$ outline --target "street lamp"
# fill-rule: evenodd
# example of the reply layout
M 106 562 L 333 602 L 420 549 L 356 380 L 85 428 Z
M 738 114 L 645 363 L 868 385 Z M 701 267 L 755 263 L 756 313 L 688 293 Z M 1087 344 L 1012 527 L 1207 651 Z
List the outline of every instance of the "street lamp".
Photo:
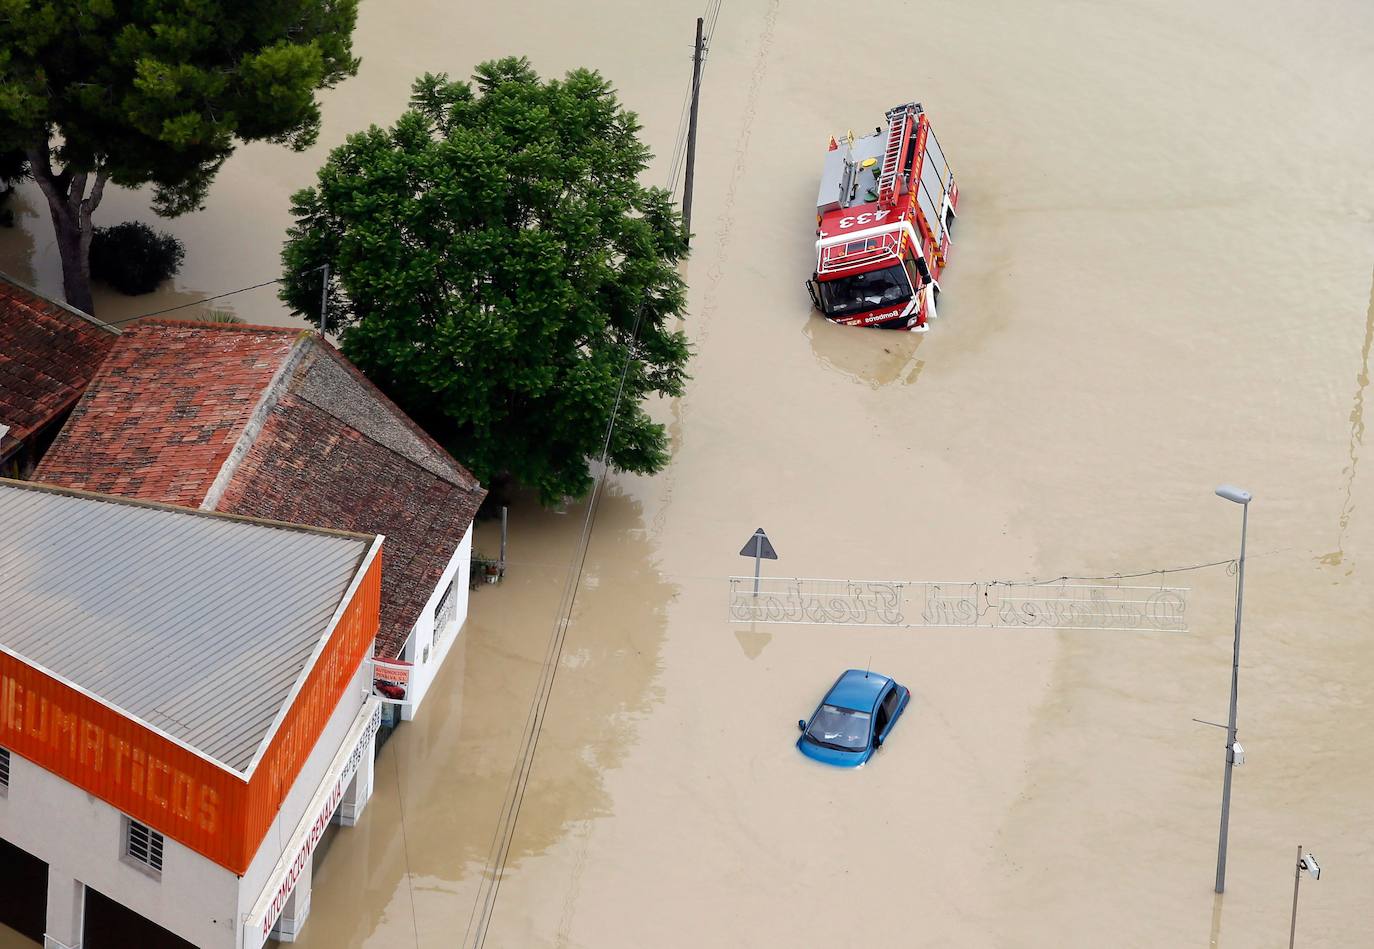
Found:
M 1290 926 L 1290 944 L 1289 949 L 1293 949 L 1295 936 L 1296 918 L 1299 885 L 1301 872 L 1305 870 L 1316 880 L 1320 879 L 1321 869 L 1315 858 L 1311 853 L 1303 854 L 1302 846 L 1298 844 L 1297 853 L 1297 861 L 1295 869 L 1295 879 L 1291 921 Z
M 1224 893 L 1232 770 L 1236 762 L 1236 741 L 1238 678 L 1244 581 L 1246 530 L 1248 523 L 1248 505 L 1253 498 L 1250 492 L 1231 485 L 1223 485 L 1214 490 L 1217 496 L 1242 505 L 1243 513 L 1236 600 L 1233 656 L 1222 803 L 1215 893 Z

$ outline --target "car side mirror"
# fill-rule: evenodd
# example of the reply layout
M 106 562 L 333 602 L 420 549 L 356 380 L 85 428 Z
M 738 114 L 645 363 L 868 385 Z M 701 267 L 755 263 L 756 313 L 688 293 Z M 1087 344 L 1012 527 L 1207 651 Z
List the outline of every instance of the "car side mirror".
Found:
M 798 726 L 800 731 L 805 732 L 806 728 L 806 722 L 804 719 L 798 721 Z

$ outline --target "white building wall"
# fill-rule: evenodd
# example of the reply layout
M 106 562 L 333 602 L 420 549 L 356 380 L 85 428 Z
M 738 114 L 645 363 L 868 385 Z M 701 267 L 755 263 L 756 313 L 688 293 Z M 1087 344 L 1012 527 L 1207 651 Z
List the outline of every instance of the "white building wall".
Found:
M 163 869 L 160 880 L 122 860 L 124 815 L 117 809 L 12 752 L 9 794 L 0 798 L 0 836 L 50 864 L 50 877 L 75 879 L 193 943 L 211 949 L 237 946 L 237 923 L 250 910 L 268 883 L 286 844 L 299 824 L 371 689 L 370 667 L 363 663 L 345 691 L 242 879 L 170 837 L 164 837 Z
M 160 880 L 121 860 L 123 841 L 123 814 L 112 806 L 12 752 L 9 796 L 0 797 L 0 836 L 50 864 L 50 876 L 73 878 L 205 949 L 228 949 L 234 945 L 239 877 L 167 836 L 164 841 L 163 869 Z
M 364 661 L 355 674 L 302 768 L 285 801 L 244 875 L 238 898 L 238 914 L 240 918 L 250 911 L 268 883 L 276 883 L 268 878 L 282 856 L 284 848 L 306 814 L 306 809 L 326 776 L 326 772 L 371 691 L 371 666 Z
M 449 652 L 459 636 L 466 619 L 468 607 L 473 529 L 470 525 L 426 603 L 407 643 L 403 658 L 413 663 L 410 693 L 414 704 L 402 708 L 402 720 L 412 720 Z M 445 629 L 435 630 L 436 610 L 451 582 L 455 604 L 454 619 Z

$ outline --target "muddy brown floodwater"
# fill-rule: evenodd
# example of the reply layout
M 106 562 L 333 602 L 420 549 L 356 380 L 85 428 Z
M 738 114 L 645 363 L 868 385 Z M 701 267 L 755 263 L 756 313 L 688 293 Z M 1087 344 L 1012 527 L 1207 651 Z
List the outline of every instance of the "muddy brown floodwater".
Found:
M 675 460 L 659 477 L 610 479 L 489 933 L 490 947 L 863 946 L 1280 946 L 1287 931 L 1295 843 L 1315 851 L 1327 873 L 1303 888 L 1298 940 L 1305 948 L 1368 945 L 1374 902 L 1371 556 L 1364 412 L 1374 318 L 1374 127 L 1365 118 L 1374 77 L 1374 5 L 1350 0 L 1301 9 L 1268 0 L 1212 2 L 875 4 L 724 0 L 705 79 L 688 327 L 698 353 L 685 397 L 656 407 L 674 435 Z M 457 946 L 468 926 L 583 511 L 541 512 L 526 504 L 513 512 L 510 578 L 475 592 L 468 627 L 421 717 L 384 747 L 366 820 L 334 837 L 318 873 L 303 947 Z M 222 172 L 205 211 L 167 225 L 188 243 L 187 267 L 173 291 L 131 302 L 100 295 L 100 315 L 117 318 L 275 277 L 288 197 L 349 130 L 396 117 L 413 74 L 428 69 L 464 74 L 482 58 L 522 51 L 547 75 L 581 64 L 601 68 L 642 117 L 662 181 L 681 105 L 696 5 L 519 1 L 476 8 L 374 0 L 362 6 L 360 75 L 326 96 L 322 145 L 301 157 L 267 146 L 243 148 Z M 1235 776 L 1227 896 L 1212 898 L 1224 739 L 1191 718 L 1225 719 L 1234 581 L 1219 567 L 1173 577 L 1190 588 L 1189 634 L 866 629 L 728 624 L 725 577 L 750 568 L 735 552 L 762 525 L 782 555 L 772 571 L 796 576 L 945 579 L 1103 574 L 1228 559 L 1238 547 L 1239 510 L 1211 495 L 1222 480 L 1253 490 L 1239 728 L 1249 761 Z M 811 268 L 814 189 L 828 135 L 879 123 L 886 107 L 915 97 L 927 106 L 962 189 L 939 321 L 926 336 L 835 328 L 812 316 L 802 282 Z M 883 752 L 860 771 L 826 770 L 794 752 L 795 725 L 841 668 L 868 664 L 911 685 L 915 700 Z M 47 220 L 29 216 L 0 245 L 0 267 L 57 292 L 56 258 Z M 235 297 L 225 307 L 250 320 L 290 321 L 268 289 Z M 105 223 L 147 215 L 145 195 L 115 192 L 98 212 Z

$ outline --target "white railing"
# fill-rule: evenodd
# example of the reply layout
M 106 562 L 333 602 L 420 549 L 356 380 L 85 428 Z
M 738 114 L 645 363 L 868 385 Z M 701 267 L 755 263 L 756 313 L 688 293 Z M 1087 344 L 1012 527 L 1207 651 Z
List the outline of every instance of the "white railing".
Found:
M 899 233 L 894 232 L 865 236 L 855 235 L 851 240 L 829 244 L 821 247 L 819 265 L 818 269 L 820 273 L 827 273 L 880 260 L 897 255 L 900 239 Z M 855 248 L 855 244 L 863 246 Z
M 860 626 L 1072 629 L 1131 631 L 1186 632 L 1187 588 L 1160 585 L 1132 586 L 1109 582 L 908 581 L 730 577 L 729 621 L 744 623 Z

